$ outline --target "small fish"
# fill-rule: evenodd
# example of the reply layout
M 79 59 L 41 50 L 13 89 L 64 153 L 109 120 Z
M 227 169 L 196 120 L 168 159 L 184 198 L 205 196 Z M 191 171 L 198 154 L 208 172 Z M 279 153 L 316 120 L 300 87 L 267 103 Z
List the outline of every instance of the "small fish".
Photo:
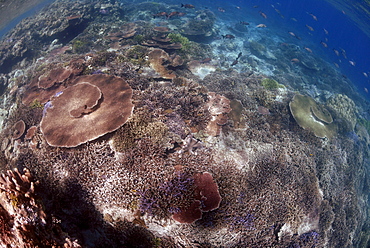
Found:
M 265 28 L 268 27 L 264 24 L 259 24 L 255 27 L 260 28 Z
M 235 36 L 230 34 L 225 34 L 227 35 L 222 35 L 222 38 L 225 39 L 235 39 Z
M 160 12 L 156 14 L 153 14 L 154 19 L 156 17 L 166 16 L 167 18 L 167 13 L 165 12 Z
M 314 31 L 314 29 L 310 26 L 306 24 L 305 26 L 311 31 Z
M 351 60 L 349 60 L 350 65 L 355 66 L 356 64 L 357 63 Z
M 226 10 L 221 7 L 218 7 L 218 11 L 224 13 L 225 11 Z
M 231 65 L 232 66 L 236 65 L 237 63 L 238 65 L 238 60 L 237 59 L 233 61 Z
M 365 87 L 364 86 L 364 90 L 368 95 L 369 92 L 367 88 Z
M 340 48 L 341 49 L 341 53 L 344 58 L 347 59 L 346 51 L 344 49 Z
M 237 64 L 238 64 L 238 59 L 242 56 L 242 52 L 240 52 L 237 57 L 232 63 L 231 66 L 233 66 Z
M 167 19 L 168 19 L 174 16 L 183 16 L 186 14 L 181 12 L 175 11 L 173 12 L 172 12 L 167 15 Z
M 305 50 L 311 53 L 312 53 L 312 50 L 310 48 L 306 47 L 304 47 Z
M 367 78 L 368 78 L 368 74 L 366 72 L 362 72 L 363 75 Z
M 179 12 L 175 11 L 173 12 L 172 12 L 167 15 L 167 19 L 168 19 L 174 16 L 178 15 Z
M 328 46 L 325 42 L 321 41 L 320 43 L 323 47 L 327 48 Z
M 213 59 L 210 58 L 206 58 L 200 61 L 198 62 L 202 64 L 208 63 Z
M 281 13 L 279 9 L 275 8 L 274 5 L 271 5 L 274 9 L 277 14 L 283 19 L 285 18 Z
M 298 60 L 300 59 L 295 58 L 291 59 L 291 62 L 295 63 L 299 63 L 300 61 Z
M 239 6 L 235 6 L 235 8 L 240 10 L 242 8 Z
M 313 14 L 311 13 L 308 14 L 316 21 L 318 21 L 317 17 Z
M 323 29 L 326 35 L 330 34 L 329 33 L 324 27 Z
M 333 64 L 338 68 L 339 68 L 339 65 L 336 63 Z
M 181 7 L 192 9 L 196 7 L 195 6 L 191 4 L 181 4 Z
M 240 24 L 245 25 L 249 25 L 249 23 L 244 21 L 240 21 Z
M 292 32 L 288 32 L 290 35 L 300 40 L 301 38 L 294 33 Z
M 264 18 L 267 19 L 267 16 L 264 12 L 260 11 L 259 10 L 259 14 Z
M 254 5 L 253 8 L 259 8 L 259 6 L 258 5 Z
M 290 18 L 292 21 L 297 22 L 297 19 L 295 18 Z
M 338 50 L 334 49 L 333 48 L 334 53 L 338 56 L 340 56 L 340 54 Z

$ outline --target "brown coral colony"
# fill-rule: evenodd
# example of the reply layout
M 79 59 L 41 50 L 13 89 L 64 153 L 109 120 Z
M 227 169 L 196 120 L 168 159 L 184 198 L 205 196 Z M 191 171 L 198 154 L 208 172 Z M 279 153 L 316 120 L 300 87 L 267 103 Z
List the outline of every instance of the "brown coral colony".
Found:
M 48 144 L 52 146 L 61 147 L 74 147 L 91 140 L 93 140 L 107 133 L 114 131 L 124 124 L 132 114 L 133 106 L 131 101 L 132 93 L 131 87 L 121 78 L 103 75 L 79 76 L 72 85 L 63 91 L 53 96 L 50 102 L 45 105 L 45 113 L 41 122 L 41 130 Z

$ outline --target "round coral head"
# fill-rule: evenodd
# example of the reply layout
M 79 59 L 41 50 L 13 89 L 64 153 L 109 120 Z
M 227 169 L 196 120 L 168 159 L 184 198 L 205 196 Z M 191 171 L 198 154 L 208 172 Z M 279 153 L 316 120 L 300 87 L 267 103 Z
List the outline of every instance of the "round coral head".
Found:
M 132 89 L 123 78 L 103 75 L 90 75 L 78 77 L 73 84 L 62 92 L 54 96 L 48 104 L 41 122 L 41 130 L 48 144 L 57 147 L 74 147 L 102 136 L 107 133 L 114 131 L 123 125 L 131 115 L 133 110 L 132 97 Z

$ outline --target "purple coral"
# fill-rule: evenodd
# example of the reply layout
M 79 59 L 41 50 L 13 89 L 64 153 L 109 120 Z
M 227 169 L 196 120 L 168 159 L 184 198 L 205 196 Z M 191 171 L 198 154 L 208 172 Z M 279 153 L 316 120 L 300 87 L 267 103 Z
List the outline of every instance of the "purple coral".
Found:
M 162 184 L 159 188 L 164 194 L 168 199 L 171 202 L 177 202 L 188 193 L 191 189 L 194 183 L 194 179 L 186 173 L 180 172 L 179 172 L 175 178 Z M 171 214 L 172 213 L 175 213 L 180 211 L 180 209 L 176 206 L 171 206 L 169 210 Z
M 151 215 L 153 215 L 154 208 L 159 207 L 158 200 L 151 196 L 154 195 L 149 192 L 151 191 L 147 189 L 143 191 L 138 191 L 137 193 L 140 197 L 140 204 L 139 209 L 141 212 L 145 212 Z
M 189 192 L 192 193 L 192 188 L 194 183 L 194 179 L 186 173 L 179 172 L 174 178 L 161 184 L 157 190 L 149 189 L 144 190 L 137 193 L 140 197 L 140 204 L 139 208 L 141 212 L 145 212 L 151 215 L 156 215 L 157 210 L 161 209 L 161 211 L 165 209 L 168 213 L 173 214 L 180 212 L 181 208 L 181 203 L 186 199 L 189 194 Z
M 228 218 L 228 223 L 229 221 L 231 230 L 233 230 L 237 228 L 245 229 L 246 230 L 250 230 L 254 229 L 254 221 L 256 218 L 253 214 L 249 213 L 245 214 L 247 215 L 241 216 L 236 216 Z
M 316 231 L 312 231 L 310 232 L 302 234 L 299 238 L 300 238 L 300 239 L 304 244 L 309 243 L 317 243 L 319 236 L 319 235 Z

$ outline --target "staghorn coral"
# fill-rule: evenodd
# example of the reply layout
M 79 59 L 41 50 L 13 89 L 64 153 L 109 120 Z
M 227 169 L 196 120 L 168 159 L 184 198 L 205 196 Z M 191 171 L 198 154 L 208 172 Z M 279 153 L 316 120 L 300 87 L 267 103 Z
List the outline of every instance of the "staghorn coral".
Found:
M 224 71 L 217 70 L 198 83 L 192 82 L 195 77 L 178 63 L 164 64 L 182 78 L 164 81 L 144 73 L 148 63 L 145 59 L 150 48 L 141 49 L 129 48 L 130 44 L 160 36 L 153 33 L 151 23 L 138 20 L 138 40 L 128 39 L 114 45 L 102 35 L 111 32 L 110 27 L 122 25 L 122 18 L 129 20 L 144 18 L 159 24 L 179 28 L 180 19 L 168 19 L 166 23 L 153 20 L 152 14 L 162 11 L 176 11 L 181 7 L 155 3 L 131 4 L 93 4 L 94 18 L 89 18 L 84 9 L 89 8 L 91 2 L 83 1 L 86 6 L 75 13 L 81 3 L 74 3 L 71 17 L 61 4 L 54 5 L 63 13 L 62 18 L 69 15 L 68 22 L 77 22 L 86 18 L 93 23 L 79 35 L 77 41 L 95 41 L 88 49 L 93 53 L 84 55 L 85 60 L 72 53 L 45 54 L 37 63 L 51 63 L 48 71 L 61 63 L 68 68 L 64 60 L 74 60 L 76 72 L 60 84 L 68 88 L 78 74 L 102 73 L 122 77 L 132 87 L 136 124 L 128 122 L 112 134 L 103 136 L 74 148 L 49 147 L 39 132 L 35 133 L 38 143 L 36 150 L 29 147 L 30 141 L 22 138 L 13 143 L 9 141 L 9 128 L 3 135 L 6 152 L 14 154 L 14 165 L 28 167 L 40 182 L 41 192 L 48 212 L 59 219 L 64 232 L 71 233 L 86 247 L 137 247 L 141 246 L 184 247 L 329 247 L 366 246 L 367 221 L 366 208 L 367 195 L 360 195 L 368 185 L 364 142 L 339 136 L 331 140 L 317 139 L 310 131 L 300 128 L 291 116 L 288 102 L 294 93 L 286 89 L 287 95 L 283 95 L 280 90 L 268 91 L 260 85 L 262 75 L 250 72 L 240 73 L 234 70 Z M 184 210 L 193 202 L 191 197 L 176 197 L 192 191 L 182 190 L 187 178 L 207 170 L 214 178 L 222 199 L 217 209 L 202 213 L 202 218 L 189 225 L 182 225 L 169 217 L 181 205 Z M 227 97 L 233 110 L 227 113 L 235 124 L 222 126 L 223 134 L 216 138 L 203 136 L 203 132 L 212 116 L 207 109 L 208 90 Z M 8 128 L 22 118 L 27 127 L 39 125 L 42 113 L 39 104 L 34 104 L 35 112 L 15 109 L 16 114 L 6 123 Z M 10 39 L 9 51 L 25 54 L 33 49 L 37 54 L 38 48 L 27 47 L 27 38 L 11 36 L 13 40 L 19 39 L 15 49 Z M 190 61 L 195 59 L 216 58 L 211 55 L 205 55 L 206 47 L 196 44 L 197 48 L 185 55 L 180 51 L 176 51 Z M 289 75 L 290 79 L 275 76 L 286 85 L 302 86 L 298 77 Z M 32 59 L 21 60 L 16 69 L 33 72 L 34 67 L 28 67 Z M 153 212 L 139 210 L 143 192 Z M 110 46 L 115 48 L 114 52 L 94 53 Z M 116 135 L 120 136 L 121 151 L 110 138 L 116 139 Z M 278 65 L 273 74 L 290 71 Z M 41 52 L 53 49 L 50 45 L 43 42 Z M 62 52 L 73 43 L 63 40 Z M 82 31 L 80 29 L 66 36 L 67 40 Z M 312 108 L 317 120 L 326 121 Z M 329 75 L 323 82 L 329 82 L 336 78 Z M 35 79 L 36 85 L 41 74 L 36 71 Z M 334 122 L 341 117 L 333 111 Z M 18 33 L 33 33 L 31 28 Z M 199 10 L 197 18 L 206 18 Z M 313 84 L 305 74 L 304 81 Z M 301 66 L 308 70 L 307 63 L 303 62 Z M 187 175 L 178 177 L 179 170 Z M 21 83 L 29 84 L 25 77 Z M 195 14 L 188 11 L 189 18 Z M 8 60 L 12 66 L 16 61 Z M 15 72 L 5 76 L 11 78 Z M 6 215 L 2 220 L 9 221 Z
M 76 240 L 72 240 L 67 234 L 62 232 L 59 225 L 55 223 L 48 217 L 44 211 L 42 204 L 36 194 L 35 189 L 38 182 L 33 179 L 29 171 L 27 169 L 23 175 L 16 169 L 13 171 L 8 171 L 0 176 L 0 228 L 1 232 L 0 237 L 0 245 L 7 247 L 11 246 L 22 247 L 66 247 L 81 247 Z
M 327 101 L 327 105 L 338 113 L 339 117 L 344 119 L 347 124 L 346 127 L 344 124 L 342 128 L 346 131 L 346 130 L 353 131 L 357 121 L 356 114 L 357 116 L 357 111 L 356 106 L 353 100 L 346 95 L 342 94 L 336 94 Z

